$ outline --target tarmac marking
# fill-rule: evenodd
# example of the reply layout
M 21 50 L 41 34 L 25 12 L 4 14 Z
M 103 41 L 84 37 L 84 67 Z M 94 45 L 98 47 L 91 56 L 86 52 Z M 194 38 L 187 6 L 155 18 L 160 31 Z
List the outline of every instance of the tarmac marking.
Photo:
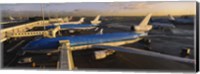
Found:
M 13 47 L 7 50 L 7 52 L 11 52 L 12 51 L 26 41 L 24 40 L 21 41 Z
M 16 56 L 5 66 L 7 67 L 13 63 L 17 58 L 17 56 Z

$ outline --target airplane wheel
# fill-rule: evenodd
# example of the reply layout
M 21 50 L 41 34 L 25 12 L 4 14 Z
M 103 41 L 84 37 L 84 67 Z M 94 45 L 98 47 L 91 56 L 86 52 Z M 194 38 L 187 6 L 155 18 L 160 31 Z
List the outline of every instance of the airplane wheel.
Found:
M 131 26 L 130 30 L 132 31 L 136 31 L 135 30 L 134 26 Z
M 191 53 L 191 49 L 189 48 L 185 48 L 181 50 L 180 56 L 183 57 L 188 57 Z
M 145 38 L 144 41 L 145 44 L 151 44 L 151 39 Z
M 151 43 L 151 39 L 147 39 L 147 43 L 150 44 Z
M 144 39 L 144 43 L 145 45 L 147 50 L 151 50 L 152 49 L 151 44 L 151 39 L 146 38 Z

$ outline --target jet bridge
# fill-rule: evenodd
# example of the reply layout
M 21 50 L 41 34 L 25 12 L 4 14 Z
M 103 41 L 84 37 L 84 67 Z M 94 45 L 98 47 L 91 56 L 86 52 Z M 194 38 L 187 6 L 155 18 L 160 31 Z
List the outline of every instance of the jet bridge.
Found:
M 15 33 L 11 34 L 10 38 L 11 36 L 11 38 L 22 37 L 28 37 L 35 36 L 42 35 L 48 32 L 49 31 L 30 31 L 32 32 L 27 32 Z
M 12 33 L 11 33 L 7 36 L 10 38 L 26 37 L 39 36 L 40 36 L 40 35 L 45 37 L 52 38 L 56 37 L 56 33 L 60 30 L 60 26 L 57 26 L 56 28 L 48 30 L 42 31 L 34 31 L 26 32 Z
M 60 59 L 59 63 L 60 61 L 59 66 L 60 68 L 59 69 L 67 70 L 71 70 L 75 69 L 74 63 L 72 55 L 72 50 L 71 49 L 69 40 L 63 40 L 58 42 L 62 45 L 61 46 L 59 49 L 60 49 Z
M 46 26 L 51 24 L 49 23 L 56 22 L 56 23 L 61 22 L 61 19 L 60 18 L 56 19 L 52 19 L 43 21 L 38 21 L 24 24 L 20 25 L 7 28 L 3 29 L 0 30 L 0 42 L 3 42 L 10 38 L 11 35 L 11 38 L 14 33 L 14 36 L 12 37 L 19 37 L 22 36 L 20 37 L 24 36 L 22 35 L 27 36 L 37 35 L 43 33 L 45 32 L 38 32 L 40 31 L 36 32 L 28 32 L 25 31 L 27 31 L 35 27 L 40 26 Z M 25 32 L 27 33 L 22 33 Z

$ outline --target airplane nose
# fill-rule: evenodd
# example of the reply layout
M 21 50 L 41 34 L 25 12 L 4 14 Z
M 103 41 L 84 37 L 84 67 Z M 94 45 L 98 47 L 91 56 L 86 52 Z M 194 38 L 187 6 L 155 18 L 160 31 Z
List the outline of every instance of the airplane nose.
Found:
M 30 50 L 34 48 L 29 44 L 27 45 L 23 47 L 22 46 L 22 50 Z
M 22 46 L 22 50 L 29 50 L 33 47 L 27 46 L 23 47 Z

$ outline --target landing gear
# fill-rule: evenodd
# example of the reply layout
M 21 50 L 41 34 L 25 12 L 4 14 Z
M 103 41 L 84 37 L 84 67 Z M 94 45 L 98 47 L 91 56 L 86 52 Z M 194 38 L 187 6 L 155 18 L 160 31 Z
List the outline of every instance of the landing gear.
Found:
M 152 49 L 151 45 L 147 45 L 147 50 L 151 50 Z
M 151 43 L 151 39 L 147 38 L 144 38 L 144 42 L 147 44 L 150 44 Z
M 147 50 L 151 50 L 152 49 L 151 44 L 151 39 L 147 38 L 144 38 L 143 41 Z
M 180 55 L 182 57 L 188 57 L 191 53 L 191 49 L 189 48 L 185 48 L 181 50 Z
M 130 29 L 131 31 L 135 31 L 135 27 L 133 26 L 131 26 Z

